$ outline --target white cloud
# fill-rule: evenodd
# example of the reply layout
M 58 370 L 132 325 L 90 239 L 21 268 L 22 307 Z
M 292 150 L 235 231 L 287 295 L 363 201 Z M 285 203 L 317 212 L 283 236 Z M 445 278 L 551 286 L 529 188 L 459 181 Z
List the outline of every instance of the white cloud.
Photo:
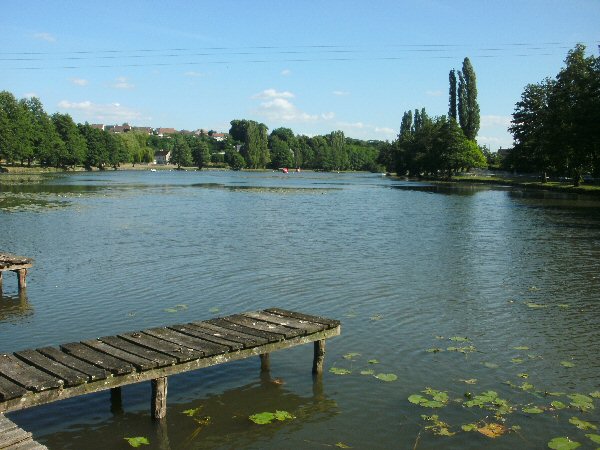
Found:
M 396 136 L 397 132 L 393 129 L 388 127 L 375 127 L 374 130 L 376 133 L 391 136 Z
M 280 92 L 273 89 L 267 89 L 263 91 L 252 96 L 253 99 L 276 99 L 295 98 L 294 94 L 288 91 L 284 91 Z
M 397 133 L 394 129 L 387 127 L 381 127 L 358 121 L 359 122 L 336 122 L 335 126 L 342 131 L 348 136 L 350 137 L 368 140 L 372 139 L 385 140 L 392 140 L 396 137 Z
M 338 90 L 334 90 L 332 93 L 333 95 L 340 96 L 346 96 L 350 94 L 349 92 L 345 91 Z
M 281 75 L 284 76 L 288 76 L 292 74 L 292 71 L 289 69 L 285 69 L 281 71 Z
M 85 86 L 89 84 L 88 80 L 80 78 L 72 78 L 70 79 L 71 83 L 72 83 L 79 86 Z
M 115 83 L 110 86 L 116 89 L 132 89 L 136 86 L 132 84 L 131 84 L 126 77 L 118 77 Z
M 506 128 L 511 125 L 512 116 L 490 115 L 482 115 L 480 121 L 482 129 L 486 127 L 501 126 Z
M 326 112 L 328 113 L 321 113 L 321 118 L 325 120 L 330 120 L 334 118 L 335 117 L 335 113 L 331 112 Z
M 434 97 L 438 97 L 442 95 L 443 93 L 442 91 L 438 90 L 427 90 L 426 93 L 427 96 Z
M 143 117 L 142 113 L 123 106 L 119 103 L 101 104 L 94 103 L 90 101 L 74 102 L 63 100 L 58 103 L 58 109 L 72 111 L 82 117 L 77 120 L 93 120 L 94 122 L 115 123 L 132 122 L 142 120 L 150 119 Z
M 44 32 L 40 33 L 37 33 L 32 36 L 36 39 L 43 40 L 47 42 L 56 42 L 56 38 L 52 35 L 49 33 Z
M 319 116 L 309 114 L 298 109 L 295 105 L 285 98 L 274 98 L 274 99 L 262 102 L 256 112 L 260 115 L 265 117 L 271 121 L 278 122 L 310 122 L 318 120 Z

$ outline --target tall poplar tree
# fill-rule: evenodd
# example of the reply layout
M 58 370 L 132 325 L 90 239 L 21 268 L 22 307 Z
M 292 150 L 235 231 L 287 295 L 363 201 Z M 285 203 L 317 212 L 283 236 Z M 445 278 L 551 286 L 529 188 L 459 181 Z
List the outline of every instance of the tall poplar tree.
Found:
M 457 83 L 456 72 L 453 68 L 449 73 L 449 117 L 457 121 Z
M 458 113 L 460 126 L 467 138 L 474 141 L 480 128 L 480 111 L 477 98 L 476 75 L 468 57 L 464 57 L 462 68 L 459 72 L 458 95 Z

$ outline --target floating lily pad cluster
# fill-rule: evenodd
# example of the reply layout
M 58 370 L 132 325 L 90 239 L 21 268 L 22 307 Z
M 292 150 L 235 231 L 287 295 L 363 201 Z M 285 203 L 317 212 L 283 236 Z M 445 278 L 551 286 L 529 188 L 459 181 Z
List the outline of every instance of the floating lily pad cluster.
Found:
M 377 359 L 369 359 L 367 362 L 368 366 L 359 370 L 360 375 L 367 376 L 372 376 L 381 381 L 388 382 L 392 382 L 398 379 L 397 375 L 393 373 L 377 373 L 372 367 L 380 363 Z M 353 373 L 353 369 L 343 368 L 334 366 L 329 369 L 329 372 L 338 375 L 349 375 Z M 360 353 L 355 352 L 351 352 L 343 355 L 344 359 L 351 362 L 356 362 L 358 358 L 362 356 Z
M 574 449 L 585 444 L 576 440 L 576 433 L 581 433 L 580 441 L 585 438 L 587 445 L 600 444 L 599 426 L 597 419 L 588 421 L 585 415 L 595 411 L 597 401 L 600 397 L 600 391 L 595 391 L 588 394 L 580 393 L 550 392 L 536 387 L 530 374 L 524 370 L 514 375 L 521 381 L 508 381 L 504 383 L 514 389 L 516 396 L 530 396 L 517 402 L 511 397 L 511 401 L 503 398 L 494 390 L 485 390 L 477 393 L 465 392 L 461 398 L 454 398 L 449 392 L 428 387 L 420 392 L 408 396 L 408 401 L 412 404 L 424 408 L 440 409 L 455 406 L 482 411 L 481 419 L 471 423 L 457 425 L 453 426 L 445 421 L 440 414 L 432 415 L 420 415 L 424 422 L 423 429 L 439 436 L 452 436 L 460 432 L 476 432 L 490 438 L 497 438 L 507 433 L 520 431 L 519 425 L 507 425 L 509 417 L 514 414 L 529 416 L 530 420 L 537 415 L 548 413 L 560 420 L 565 419 L 573 428 L 573 436 L 552 438 L 547 444 L 550 449 Z M 445 348 L 435 347 L 425 350 L 429 353 L 456 352 L 465 354 L 477 351 L 474 345 L 468 337 L 456 336 L 449 338 L 436 336 L 437 341 L 448 340 L 455 344 Z M 526 365 L 527 361 L 543 359 L 542 356 L 530 353 L 520 353 L 509 362 L 516 365 Z M 566 360 L 559 363 L 562 370 L 576 368 L 576 362 Z M 478 380 L 474 378 L 465 378 L 457 380 L 468 385 L 476 385 Z M 516 345 L 511 348 L 521 352 L 531 351 L 528 345 Z M 490 369 L 498 369 L 500 364 L 482 361 L 482 365 Z M 529 307 L 546 307 L 532 304 Z

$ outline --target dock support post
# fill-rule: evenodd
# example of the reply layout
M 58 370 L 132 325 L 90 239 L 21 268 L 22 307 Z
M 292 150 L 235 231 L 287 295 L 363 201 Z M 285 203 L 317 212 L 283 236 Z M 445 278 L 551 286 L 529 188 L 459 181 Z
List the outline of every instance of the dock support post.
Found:
M 4 272 L 0 271 L 0 296 L 2 292 L 2 280 L 3 282 L 2 273 Z
M 269 372 L 270 370 L 270 356 L 269 352 L 264 354 L 260 354 L 261 366 L 261 372 Z
M 18 287 L 19 291 L 20 291 L 26 288 L 26 281 L 27 269 L 19 269 L 17 270 L 18 276 Z
M 161 419 L 165 417 L 167 410 L 166 406 L 167 398 L 167 377 L 160 377 L 151 381 L 152 387 L 152 419 Z
M 314 352 L 313 367 L 312 372 L 315 374 L 322 374 L 323 370 L 325 351 L 325 339 L 319 340 L 314 342 Z
M 111 413 L 115 414 L 123 414 L 122 399 L 122 392 L 121 387 L 115 387 L 110 390 Z

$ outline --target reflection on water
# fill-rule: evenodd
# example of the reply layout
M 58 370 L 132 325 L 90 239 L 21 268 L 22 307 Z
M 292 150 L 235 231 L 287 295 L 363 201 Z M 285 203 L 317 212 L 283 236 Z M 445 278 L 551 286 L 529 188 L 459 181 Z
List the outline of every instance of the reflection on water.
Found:
M 6 295 L 2 294 L 2 288 L 0 285 L 0 322 L 8 322 L 15 323 L 33 314 L 33 310 L 32 306 L 29 302 L 26 289 L 22 289 L 17 295 Z
M 323 385 L 328 396 L 317 402 L 309 373 L 313 349 L 303 346 L 273 354 L 272 375 L 286 381 L 281 387 L 257 380 L 258 361 L 238 362 L 170 378 L 166 437 L 171 448 L 319 448 L 341 442 L 354 448 L 449 448 L 544 449 L 551 437 L 568 436 L 589 447 L 584 432 L 568 422 L 574 414 L 596 424 L 600 421 L 600 400 L 593 399 L 595 409 L 585 412 L 570 408 L 555 412 L 550 405 L 555 399 L 569 405 L 569 395 L 598 392 L 600 332 L 600 203 L 583 197 L 499 187 L 412 183 L 370 174 L 329 174 L 305 172 L 289 176 L 268 172 L 146 172 L 132 173 L 93 173 L 54 178 L 40 192 L 0 191 L 0 199 L 11 196 L 59 202 L 63 208 L 0 208 L 0 248 L 33 257 L 37 263 L 28 276 L 28 303 L 34 307 L 19 317 L 16 297 L 1 300 L 0 352 L 62 343 L 275 306 L 342 319 L 342 335 L 328 342 Z M 52 448 L 88 448 L 106 440 L 116 448 L 128 448 L 124 436 L 149 436 L 154 443 L 162 440 L 149 420 L 149 385 L 123 389 L 123 415 L 112 416 L 108 392 L 14 414 L 12 418 Z M 495 420 L 490 410 L 466 408 L 457 400 L 493 389 L 514 408 L 503 423 L 523 429 L 492 440 L 476 432 L 464 433 L 460 426 L 478 420 Z M 436 411 L 409 403 L 408 397 L 429 387 L 448 392 L 452 402 Z M 279 409 L 289 410 L 299 419 L 258 428 L 247 421 L 248 414 Z M 442 438 L 425 429 L 421 415 L 438 414 L 456 434 Z M 199 427 L 184 411 L 197 408 L 212 421 L 187 442 Z M 397 381 L 385 383 L 373 375 L 397 374 Z M 334 366 L 351 372 L 343 377 L 327 371 Z M 544 411 L 536 416 L 522 411 L 533 405 Z M 65 192 L 53 192 L 53 185 L 64 186 Z M 469 339 L 463 344 L 450 340 L 454 337 Z M 552 398 L 547 392 L 563 393 Z

